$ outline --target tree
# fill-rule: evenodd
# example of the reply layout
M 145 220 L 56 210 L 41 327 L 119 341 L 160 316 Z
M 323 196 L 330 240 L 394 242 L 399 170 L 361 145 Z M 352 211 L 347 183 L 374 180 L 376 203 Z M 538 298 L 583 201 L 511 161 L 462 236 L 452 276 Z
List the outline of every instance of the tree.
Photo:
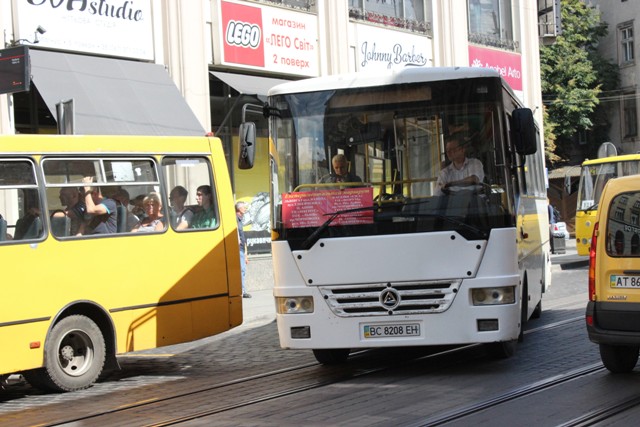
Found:
M 557 37 L 555 43 L 541 47 L 540 53 L 543 101 L 545 105 L 549 121 L 544 123 L 551 128 L 551 133 L 545 131 L 545 144 L 548 152 L 557 155 L 560 160 L 568 160 L 573 149 L 577 133 L 593 128 L 596 108 L 599 103 L 598 96 L 602 89 L 602 83 L 606 77 L 607 86 L 613 83 L 617 85 L 617 72 L 615 67 L 600 57 L 595 48 L 599 40 L 607 34 L 607 24 L 600 21 L 600 16 L 597 10 L 587 5 L 581 0 L 561 0 L 562 34 Z M 553 164 L 554 157 L 547 155 L 547 159 Z M 555 134 L 555 150 L 553 146 L 553 134 Z

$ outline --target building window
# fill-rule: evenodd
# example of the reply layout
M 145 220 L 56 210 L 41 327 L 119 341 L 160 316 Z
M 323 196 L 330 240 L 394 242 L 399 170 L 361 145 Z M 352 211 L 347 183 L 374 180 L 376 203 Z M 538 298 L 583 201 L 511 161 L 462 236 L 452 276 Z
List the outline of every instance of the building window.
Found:
M 261 3 L 274 4 L 276 5 L 288 7 L 293 9 L 302 10 L 315 13 L 317 12 L 317 0 L 257 0 Z
M 634 51 L 633 28 L 631 24 L 625 24 L 619 27 L 619 31 L 621 44 L 621 63 L 625 64 L 633 62 L 635 56 Z
M 432 0 L 349 0 L 349 15 L 351 19 L 373 22 L 389 26 L 406 29 L 411 31 L 423 33 L 431 35 L 431 23 L 427 14 L 431 9 L 430 4 Z
M 636 97 L 636 93 L 626 94 L 623 101 L 624 133 L 624 137 L 633 137 L 637 136 L 637 116 Z
M 517 46 L 513 38 L 513 20 L 512 15 L 511 0 L 468 0 L 468 17 L 469 41 L 474 43 L 506 49 L 515 50 Z

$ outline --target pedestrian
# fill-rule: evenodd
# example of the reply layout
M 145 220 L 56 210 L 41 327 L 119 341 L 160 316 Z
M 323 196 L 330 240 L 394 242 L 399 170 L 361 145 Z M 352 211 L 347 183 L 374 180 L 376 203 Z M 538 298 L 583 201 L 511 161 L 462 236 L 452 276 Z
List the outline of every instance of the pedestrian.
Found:
M 238 232 L 240 256 L 241 273 L 242 293 L 243 298 L 251 298 L 251 295 L 247 292 L 245 280 L 246 272 L 246 266 L 248 261 L 246 237 L 243 228 L 243 217 L 248 207 L 246 203 L 242 201 L 238 201 L 235 205 L 236 214 L 237 218 Z

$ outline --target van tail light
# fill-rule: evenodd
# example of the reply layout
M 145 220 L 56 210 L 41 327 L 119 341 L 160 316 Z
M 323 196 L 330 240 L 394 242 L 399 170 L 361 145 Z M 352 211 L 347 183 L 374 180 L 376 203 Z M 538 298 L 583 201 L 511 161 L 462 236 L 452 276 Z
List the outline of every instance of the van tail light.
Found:
M 597 237 L 598 233 L 599 223 L 596 222 L 594 226 L 591 242 L 589 257 L 588 287 L 589 299 L 591 301 L 595 301 L 596 293 L 596 286 L 595 282 L 596 276 L 596 257 Z

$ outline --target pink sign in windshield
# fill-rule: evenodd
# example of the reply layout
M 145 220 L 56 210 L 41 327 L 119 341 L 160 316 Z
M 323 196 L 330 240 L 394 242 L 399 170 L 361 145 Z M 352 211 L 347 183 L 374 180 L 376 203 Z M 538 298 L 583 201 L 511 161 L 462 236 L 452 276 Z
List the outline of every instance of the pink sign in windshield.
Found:
M 339 215 L 331 222 L 331 226 L 342 225 L 369 224 L 373 222 L 373 209 L 367 209 L 373 207 L 373 188 L 352 188 L 304 192 L 285 193 L 282 197 L 282 216 L 285 228 L 318 227 L 328 220 L 332 214 L 338 211 L 364 209 L 360 211 L 346 213 Z

